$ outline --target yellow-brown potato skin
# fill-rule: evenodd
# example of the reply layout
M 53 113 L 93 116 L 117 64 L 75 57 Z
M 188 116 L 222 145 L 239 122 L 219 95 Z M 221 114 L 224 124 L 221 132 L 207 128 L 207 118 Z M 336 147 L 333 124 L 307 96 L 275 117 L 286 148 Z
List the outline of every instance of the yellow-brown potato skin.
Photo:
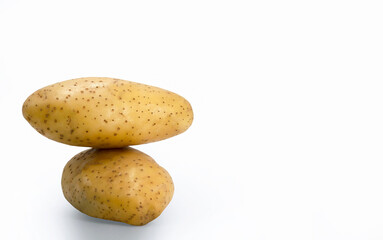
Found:
M 24 117 L 38 132 L 52 140 L 71 145 L 99 148 L 116 148 L 158 141 L 177 135 L 187 130 L 193 121 L 193 113 L 191 105 L 185 98 L 166 90 L 138 83 L 111 78 L 90 77 L 74 79 L 57 83 L 40 89 L 27 98 L 22 108 Z
M 171 177 L 165 169 L 160 166 L 149 156 L 139 151 L 132 148 L 124 148 L 122 149 L 92 149 L 81 152 L 72 158 L 65 166 L 62 177 L 62 187 L 65 198 L 78 210 L 90 216 L 105 219 L 123 222 L 133 225 L 143 225 L 151 221 L 159 216 L 171 200 L 174 192 L 174 185 Z

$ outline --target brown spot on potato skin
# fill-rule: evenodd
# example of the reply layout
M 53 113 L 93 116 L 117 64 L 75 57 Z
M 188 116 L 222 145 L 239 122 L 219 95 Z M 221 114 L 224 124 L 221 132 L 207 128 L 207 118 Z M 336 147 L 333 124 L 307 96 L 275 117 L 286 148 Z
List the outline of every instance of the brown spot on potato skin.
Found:
M 38 131 L 48 128 L 52 131 L 45 132 L 45 136 L 56 141 L 71 145 L 101 148 L 116 148 L 158 141 L 177 135 L 187 130 L 193 121 L 193 113 L 192 108 L 188 101 L 182 97 L 166 90 L 138 83 L 116 79 L 115 78 L 81 78 L 60 82 L 38 90 L 27 98 L 22 108 L 23 114 L 27 121 Z M 108 137 L 108 144 L 102 141 Z M 69 137 L 61 138 L 60 133 Z M 71 133 L 71 129 L 79 129 L 76 131 Z M 88 132 L 84 131 L 88 129 L 95 129 Z M 118 128 L 118 134 L 115 133 Z
M 157 218 L 171 201 L 174 191 L 174 186 L 171 177 L 167 171 L 160 166 L 149 156 L 139 151 L 132 148 L 124 148 L 120 149 L 92 149 L 83 151 L 72 158 L 66 165 L 63 171 L 62 180 L 62 189 L 65 197 L 75 208 L 89 216 L 123 222 L 134 225 L 143 225 Z

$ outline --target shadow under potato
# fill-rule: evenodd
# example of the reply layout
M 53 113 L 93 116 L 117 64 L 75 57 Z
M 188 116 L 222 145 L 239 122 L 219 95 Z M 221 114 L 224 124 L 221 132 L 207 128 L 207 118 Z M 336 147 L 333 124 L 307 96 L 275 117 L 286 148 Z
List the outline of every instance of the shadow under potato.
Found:
M 104 224 L 119 225 L 123 227 L 130 227 L 134 228 L 139 226 L 130 225 L 125 223 L 124 223 L 116 221 L 102 219 L 89 216 L 83 213 L 79 212 L 78 214 L 74 214 L 75 219 L 83 221 L 95 223 L 100 224 Z
M 73 211 L 71 215 L 72 220 L 68 230 L 72 231 L 72 240 L 78 239 L 85 240 L 110 240 L 131 239 L 133 240 L 148 239 L 152 236 L 155 231 L 155 228 L 150 227 L 151 223 L 143 226 L 135 226 L 120 222 L 102 219 L 91 217 L 87 215 L 77 211 Z

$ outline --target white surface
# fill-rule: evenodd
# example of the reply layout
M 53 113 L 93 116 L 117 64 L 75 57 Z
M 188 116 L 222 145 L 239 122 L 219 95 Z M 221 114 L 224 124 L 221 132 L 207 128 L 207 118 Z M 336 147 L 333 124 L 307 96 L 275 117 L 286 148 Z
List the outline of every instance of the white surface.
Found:
M 383 8 L 382 1 L 302 1 L 210 1 L 44 1 L 0 0 L 0 74 L 1 218 L 0 239 L 76 240 L 121 239 L 171 239 L 332 240 L 374 240 L 383 238 L 383 70 Z M 61 172 L 66 162 L 83 149 L 53 142 L 39 135 L 22 117 L 21 106 L 28 95 L 37 89 L 55 82 L 83 76 L 109 76 L 155 85 L 181 94 L 191 102 L 195 113 L 195 120 L 191 128 L 182 135 L 160 142 L 136 147 L 154 158 L 172 174 L 176 189 L 172 202 L 158 219 L 142 228 L 87 217 L 75 210 L 63 197 L 60 186 Z

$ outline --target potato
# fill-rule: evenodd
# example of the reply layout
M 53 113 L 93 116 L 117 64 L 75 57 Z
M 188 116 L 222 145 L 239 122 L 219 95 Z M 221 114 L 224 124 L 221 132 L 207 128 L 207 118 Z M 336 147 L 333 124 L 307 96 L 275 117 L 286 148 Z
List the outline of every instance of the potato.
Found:
M 40 89 L 27 98 L 22 108 L 24 117 L 38 132 L 52 140 L 71 145 L 99 148 L 115 148 L 152 142 L 162 140 L 179 134 L 187 130 L 193 121 L 193 114 L 192 107 L 186 99 L 172 92 L 155 87 L 137 83 L 111 78 L 89 77 L 91 78 L 79 78 L 57 83 Z
M 123 222 L 133 225 L 143 225 L 151 221 L 159 216 L 172 199 L 174 188 L 173 182 L 171 177 L 165 169 L 160 166 L 149 156 L 139 151 L 132 148 L 122 148 L 120 149 L 92 149 L 81 152 L 71 159 L 65 166 L 62 177 L 62 187 L 65 198 L 78 210 L 90 216 L 105 219 Z

